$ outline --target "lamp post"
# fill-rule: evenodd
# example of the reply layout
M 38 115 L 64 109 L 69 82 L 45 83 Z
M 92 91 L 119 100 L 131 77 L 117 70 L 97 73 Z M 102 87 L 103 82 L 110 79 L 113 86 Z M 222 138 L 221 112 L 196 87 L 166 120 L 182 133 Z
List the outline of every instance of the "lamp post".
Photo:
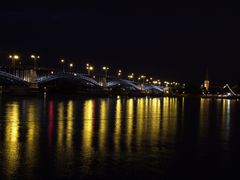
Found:
M 63 59 L 60 60 L 62 68 L 62 72 L 64 72 L 64 66 L 65 60 Z
M 144 81 L 146 77 L 147 76 L 141 75 L 142 83 L 144 83 Z
M 89 65 L 90 64 L 86 64 L 86 67 L 88 75 L 90 75 L 90 72 L 94 70 L 94 67 Z
M 16 62 L 16 61 L 20 59 L 19 55 L 13 54 L 14 55 L 9 55 L 9 57 L 12 61 L 12 67 L 15 68 Z
M 109 67 L 103 66 L 103 68 L 102 68 L 105 72 L 105 76 L 107 79 L 107 73 L 109 69 Z
M 34 68 L 36 71 L 37 65 L 37 59 L 40 59 L 40 56 L 37 56 L 32 54 L 30 57 L 30 58 L 34 60 Z
M 69 66 L 69 70 L 72 71 L 74 65 L 72 64 L 74 63 L 70 63 Z
M 120 78 L 122 74 L 122 70 L 120 68 L 118 71 L 118 78 Z
M 141 75 L 140 78 L 141 79 L 142 79 L 141 89 L 144 90 L 144 84 L 146 76 L 145 75 Z
M 128 79 L 131 80 L 135 79 L 134 78 L 134 73 L 130 73 L 132 74 L 128 75 Z

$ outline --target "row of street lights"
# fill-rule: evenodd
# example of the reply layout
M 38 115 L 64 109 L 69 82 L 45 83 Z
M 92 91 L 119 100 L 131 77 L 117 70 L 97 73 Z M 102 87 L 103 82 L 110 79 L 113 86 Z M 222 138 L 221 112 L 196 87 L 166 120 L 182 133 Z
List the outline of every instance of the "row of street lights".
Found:
M 93 66 L 89 65 L 91 64 L 86 64 L 86 67 L 88 75 L 90 75 L 90 72 L 94 70 Z
M 87 74 L 90 75 L 90 74 L 94 69 L 94 67 L 88 63 L 86 65 Z M 138 79 L 140 82 L 142 79 L 143 83 L 145 79 L 146 79 L 146 82 L 152 82 L 152 78 L 149 79 L 151 80 L 145 78 L 147 77 L 143 75 L 141 75 Z M 104 66 L 103 65 L 102 69 L 105 73 L 106 78 L 107 77 L 109 68 L 110 67 Z M 130 73 L 132 74 L 128 75 L 128 79 L 134 81 L 134 73 Z M 121 78 L 122 74 L 122 70 L 120 69 L 119 69 L 117 74 L 118 78 Z M 73 64 L 72 63 L 70 65 L 69 63 L 70 70 L 73 66 Z M 160 80 L 155 81 L 158 82 L 155 84 L 160 84 Z M 64 63 L 64 60 L 61 60 L 61 63 Z M 153 83 L 155 82 L 154 80 Z
M 60 61 L 62 68 L 63 73 L 65 70 L 65 61 L 66 60 L 62 59 Z M 73 63 L 69 63 L 69 70 L 71 71 L 73 69 L 74 65 Z
M 138 81 L 143 83 L 148 82 L 146 83 L 151 83 L 156 85 L 160 85 L 161 84 L 160 80 L 153 80 L 153 79 L 151 76 L 148 80 L 147 77 L 145 75 L 141 75 L 138 77 Z M 87 74 L 90 75 L 91 75 L 91 73 L 94 69 L 93 65 L 92 65 L 88 63 L 86 65 Z M 107 66 L 103 66 L 102 69 L 105 73 L 106 78 L 108 75 L 109 67 Z M 128 79 L 132 81 L 134 81 L 134 73 L 132 73 L 128 75 Z M 118 78 L 121 78 L 122 74 L 122 70 L 120 69 L 119 69 L 117 74 Z M 60 61 L 62 65 L 62 69 L 63 71 L 65 70 L 64 67 L 65 60 L 63 59 L 60 60 Z M 70 63 L 69 65 L 69 69 L 71 72 L 73 67 L 74 67 L 73 63 Z
M 12 66 L 15 67 L 16 63 L 16 60 L 17 62 L 20 58 L 19 55 L 13 54 L 14 55 L 9 55 L 9 60 L 10 58 L 12 62 Z
M 10 54 L 9 56 L 9 60 L 10 58 L 12 62 L 12 67 L 15 68 L 17 60 L 18 61 L 20 61 L 20 56 L 16 54 Z M 40 59 L 40 56 L 32 54 L 31 53 L 30 58 L 34 60 L 34 69 L 38 68 L 37 67 L 37 59 Z
M 94 69 L 94 67 L 88 63 L 87 62 L 86 66 L 87 73 L 89 76 Z M 109 67 L 105 66 L 103 66 L 102 69 L 105 73 L 106 78 L 107 76 L 107 72 L 108 74 Z M 61 59 L 60 62 L 62 65 L 62 70 L 64 73 L 65 69 L 64 67 L 65 61 L 64 59 Z M 72 64 L 71 62 L 69 65 L 69 70 L 71 71 L 74 66 L 73 62 Z
M 144 75 L 140 75 L 137 79 L 138 81 L 143 83 L 145 82 L 154 84 L 159 85 L 161 84 L 160 80 L 154 80 L 150 77 L 151 78 L 148 78 Z M 12 65 L 15 69 L 16 62 L 20 60 L 20 56 L 16 54 L 13 54 L 9 55 L 9 57 L 12 61 Z M 37 69 L 37 60 L 40 59 L 40 56 L 38 55 L 31 54 L 30 57 L 34 62 L 34 69 Z M 94 69 L 93 65 L 92 65 L 88 63 L 87 62 L 86 66 L 87 73 L 89 76 Z M 105 73 L 106 78 L 108 75 L 109 67 L 105 66 L 103 66 L 102 69 Z M 63 73 L 65 70 L 65 61 L 66 60 L 62 59 L 60 61 L 62 68 Z M 134 73 L 132 73 L 128 75 L 128 79 L 132 81 L 134 81 Z M 119 69 L 117 74 L 118 78 L 121 78 L 122 74 L 122 70 L 120 69 Z M 70 71 L 72 71 L 74 64 L 70 62 L 68 66 Z M 167 84 L 168 86 L 168 83 L 164 83 Z

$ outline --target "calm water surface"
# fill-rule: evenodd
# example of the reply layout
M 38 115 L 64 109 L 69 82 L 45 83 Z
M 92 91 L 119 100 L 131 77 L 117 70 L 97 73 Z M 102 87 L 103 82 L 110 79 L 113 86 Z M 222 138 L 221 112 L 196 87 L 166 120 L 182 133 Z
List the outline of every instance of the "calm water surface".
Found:
M 180 177 L 203 178 L 239 175 L 238 171 L 240 156 L 240 102 L 236 100 L 217 100 L 193 98 L 94 98 L 85 99 L 78 97 L 65 97 L 25 98 L 9 97 L 0 97 L 0 179 L 24 178 L 33 179 L 44 179 L 52 177 L 59 178 L 78 178 L 91 179 L 95 178 L 120 179 L 132 178 L 149 179 Z

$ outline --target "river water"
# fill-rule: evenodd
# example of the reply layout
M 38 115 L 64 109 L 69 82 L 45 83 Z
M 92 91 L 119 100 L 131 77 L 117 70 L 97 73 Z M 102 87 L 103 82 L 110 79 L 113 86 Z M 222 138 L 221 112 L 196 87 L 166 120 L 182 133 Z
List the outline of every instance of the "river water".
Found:
M 142 179 L 156 179 L 160 178 L 169 179 L 176 177 L 181 177 L 198 179 L 213 177 L 232 177 L 239 174 L 238 169 L 240 157 L 240 100 L 217 99 L 185 98 L 123 98 L 119 97 L 113 98 L 86 98 L 58 95 L 60 96 L 46 96 L 37 98 L 15 97 L 6 97 L 0 96 L 0 179 L 22 179 L 71 178 L 94 179 L 98 178 L 115 179 L 137 178 Z

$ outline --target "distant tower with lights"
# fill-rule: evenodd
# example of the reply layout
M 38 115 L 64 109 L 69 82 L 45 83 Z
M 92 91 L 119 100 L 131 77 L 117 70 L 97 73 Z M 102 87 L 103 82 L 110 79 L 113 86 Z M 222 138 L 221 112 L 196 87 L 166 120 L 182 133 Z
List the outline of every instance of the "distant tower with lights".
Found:
M 208 76 L 208 68 L 206 68 L 206 76 L 204 82 L 204 88 L 207 90 L 205 91 L 209 91 L 209 87 L 210 83 Z

